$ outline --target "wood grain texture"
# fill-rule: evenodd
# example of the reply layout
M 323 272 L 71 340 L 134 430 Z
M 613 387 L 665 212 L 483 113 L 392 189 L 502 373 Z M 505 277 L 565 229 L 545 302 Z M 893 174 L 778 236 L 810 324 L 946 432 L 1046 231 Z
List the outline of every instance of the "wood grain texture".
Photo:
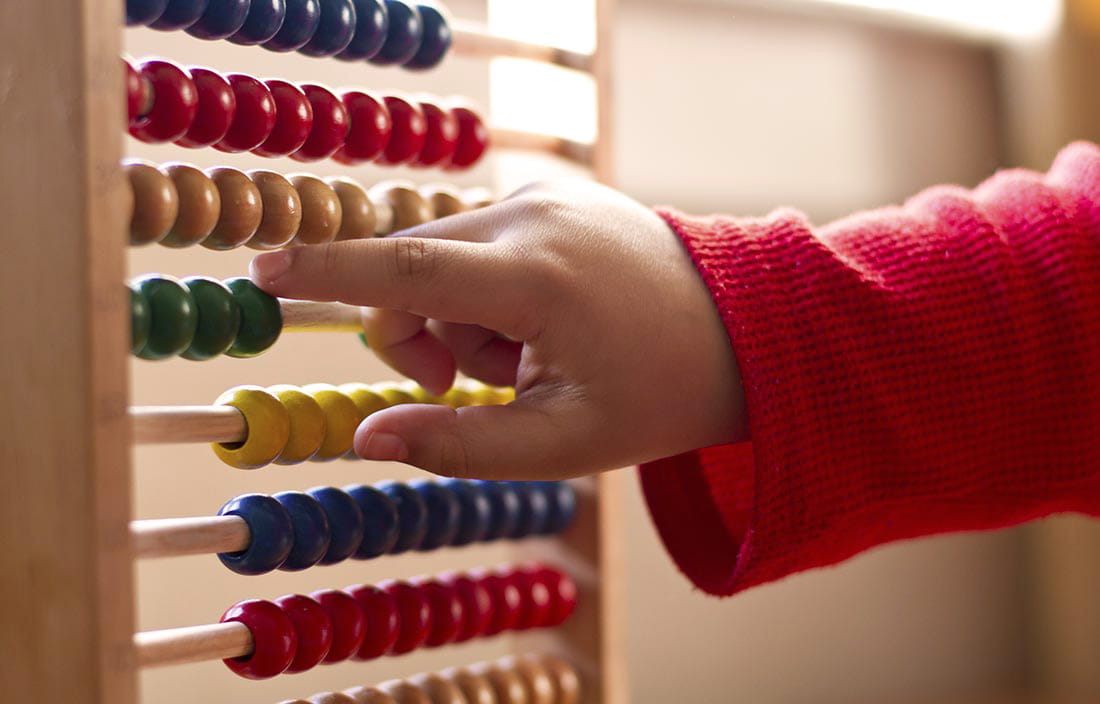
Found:
M 130 640 L 133 627 L 133 578 L 129 547 L 130 465 L 127 413 L 128 305 L 124 281 L 126 187 L 120 167 L 124 113 L 120 51 L 122 5 L 94 0 L 0 3 L 0 168 L 0 204 L 4 213 L 4 257 L 0 258 L 0 317 L 6 322 L 0 352 L 0 382 L 11 402 L 0 405 L 0 422 L 7 436 L 0 446 L 3 488 L 0 533 L 6 567 L 0 590 L 5 606 L 0 617 L 0 679 L 5 696 L 17 701 L 86 704 L 135 704 L 136 689 Z

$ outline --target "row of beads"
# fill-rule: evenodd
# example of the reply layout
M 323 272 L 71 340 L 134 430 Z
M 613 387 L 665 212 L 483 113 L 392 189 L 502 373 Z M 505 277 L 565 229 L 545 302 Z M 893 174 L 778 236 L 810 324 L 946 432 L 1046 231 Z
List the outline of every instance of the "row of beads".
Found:
M 211 146 L 223 152 L 250 152 L 265 157 L 289 156 L 300 161 L 313 161 L 331 156 L 348 165 L 372 162 L 383 165 L 437 166 L 454 170 L 470 167 L 480 159 L 488 145 L 488 132 L 480 117 L 466 106 L 443 108 L 434 102 L 414 101 L 390 94 L 380 98 L 359 90 L 346 90 L 337 95 L 319 84 L 295 84 L 274 78 L 263 81 L 249 75 L 236 73 L 225 76 L 206 68 L 183 69 L 172 62 L 152 58 L 141 63 L 138 70 L 126 61 L 129 129 L 132 136 L 149 143 L 172 142 L 190 149 Z
M 250 526 L 251 544 L 243 551 L 217 555 L 230 570 L 243 575 L 262 575 L 274 570 L 297 571 L 315 566 L 335 564 L 351 558 L 363 560 L 415 550 L 424 552 L 470 544 L 561 533 L 571 522 L 576 511 L 576 496 L 571 486 L 563 482 L 505 482 L 447 479 L 443 480 L 419 480 L 408 483 L 389 481 L 372 486 L 350 485 L 343 488 L 316 487 L 305 492 L 287 491 L 273 495 L 245 494 L 226 503 L 217 514 L 239 516 Z
M 313 384 L 302 387 L 280 385 L 266 389 L 256 386 L 238 386 L 222 394 L 214 404 L 236 407 L 244 417 L 248 430 L 245 441 L 229 445 L 215 442 L 212 446 L 216 455 L 225 463 L 238 469 L 255 469 L 274 463 L 288 465 L 308 461 L 327 461 L 350 455 L 355 430 L 367 416 L 383 409 L 406 403 L 440 404 L 453 407 L 507 403 L 515 397 L 512 389 L 498 389 L 477 384 L 458 384 L 439 398 L 418 386 L 410 384 L 369 385 L 349 382 L 338 387 L 326 384 Z
M 527 654 L 502 658 L 494 662 L 484 662 L 461 668 L 450 668 L 438 673 L 422 673 L 403 680 L 393 680 L 381 683 L 374 687 L 353 687 L 340 692 L 319 693 L 304 700 L 286 700 L 280 704 L 581 704 L 581 683 L 577 672 L 566 661 L 551 656 Z
M 175 163 L 159 166 L 141 161 L 126 161 L 123 166 L 133 196 L 129 243 L 134 246 L 158 243 L 175 249 L 198 245 L 215 250 L 230 250 L 244 245 L 261 251 L 294 245 L 316 244 L 388 234 L 490 203 L 484 189 L 473 189 L 461 194 L 444 185 L 428 185 L 418 188 L 404 181 L 385 181 L 366 191 L 358 182 L 342 177 L 323 179 L 307 174 L 282 175 L 264 170 L 245 172 L 224 166 L 202 171 L 191 165 Z
M 235 278 L 220 282 L 207 277 L 195 276 L 181 280 L 163 274 L 150 274 L 133 280 L 129 286 L 131 297 L 131 351 L 142 359 L 159 360 L 179 355 L 194 362 L 208 360 L 223 354 L 240 358 L 253 357 L 269 349 L 279 337 L 282 329 L 282 316 L 279 300 L 256 287 L 248 278 Z
M 493 636 L 505 631 L 554 627 L 564 622 L 575 609 L 578 594 L 574 582 L 559 570 L 540 565 L 445 575 L 408 581 L 392 580 L 376 585 L 360 585 L 341 590 L 322 590 L 307 596 L 298 594 L 283 596 L 273 602 L 256 599 L 242 601 L 229 608 L 219 620 L 241 622 L 251 631 L 254 645 L 252 655 L 223 661 L 233 672 L 250 679 L 266 679 L 282 673 L 302 672 L 322 663 L 335 663 L 351 658 L 366 660 L 386 655 L 402 655 L 421 647 L 434 647 L 466 641 L 476 636 Z
M 429 69 L 440 63 L 450 48 L 452 37 L 447 18 L 434 5 L 409 3 L 404 0 L 126 0 L 126 23 L 132 26 L 146 26 L 160 30 L 183 30 L 195 37 L 207 40 L 225 39 L 239 45 L 258 45 L 275 52 L 295 51 L 311 57 L 334 57 L 348 61 L 368 60 L 377 65 L 401 65 L 409 69 Z

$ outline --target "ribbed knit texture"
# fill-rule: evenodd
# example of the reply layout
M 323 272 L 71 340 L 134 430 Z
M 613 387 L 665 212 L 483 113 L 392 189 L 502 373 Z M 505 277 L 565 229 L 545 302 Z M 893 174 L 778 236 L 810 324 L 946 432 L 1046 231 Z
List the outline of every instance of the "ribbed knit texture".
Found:
M 832 564 L 889 541 L 952 531 L 997 528 L 1062 511 L 1100 515 L 1100 148 L 1080 142 L 1063 150 L 1047 175 L 1018 170 L 1001 172 L 973 191 L 951 186 L 931 188 L 900 207 L 859 214 L 815 230 L 797 211 L 778 211 L 765 218 L 691 217 L 663 209 L 661 213 L 683 240 L 721 313 L 743 378 L 751 442 L 700 450 L 642 466 L 640 479 L 659 532 L 678 566 L 701 590 L 723 596 L 806 569 Z

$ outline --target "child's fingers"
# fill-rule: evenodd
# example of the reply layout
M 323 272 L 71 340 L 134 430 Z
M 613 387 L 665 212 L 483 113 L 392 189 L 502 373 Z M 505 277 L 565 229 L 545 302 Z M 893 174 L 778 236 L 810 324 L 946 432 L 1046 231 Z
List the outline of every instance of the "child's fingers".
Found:
M 430 321 L 427 327 L 450 351 L 459 370 L 466 375 L 494 386 L 515 386 L 517 371 L 523 347 L 522 343 L 512 341 L 501 337 L 495 332 L 479 326 Z
M 365 337 L 368 345 L 381 360 L 395 370 L 412 379 L 433 393 L 441 394 L 451 386 L 454 380 L 456 367 L 455 358 L 445 345 L 425 328 L 425 321 L 423 317 L 397 310 L 364 308 L 362 314 Z
M 447 407 L 415 404 L 397 406 L 369 416 L 360 426 L 355 438 L 355 450 L 364 459 L 401 461 L 444 476 L 502 479 L 560 479 L 580 473 L 575 458 L 568 453 L 586 445 L 581 437 L 580 412 L 555 412 L 552 418 L 550 411 L 514 402 L 506 406 L 475 406 L 455 410 Z

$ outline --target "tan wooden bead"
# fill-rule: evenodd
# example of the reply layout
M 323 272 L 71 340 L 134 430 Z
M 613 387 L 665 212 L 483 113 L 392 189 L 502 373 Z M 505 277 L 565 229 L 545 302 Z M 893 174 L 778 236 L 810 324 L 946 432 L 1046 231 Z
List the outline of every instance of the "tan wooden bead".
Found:
M 447 185 L 435 184 L 429 184 L 421 187 L 419 191 L 429 204 L 436 219 L 460 213 L 469 210 L 469 206 L 463 201 L 457 190 Z
M 354 698 L 345 693 L 333 692 L 320 693 L 312 696 L 307 700 L 312 704 L 357 704 Z
M 474 188 L 466 191 L 461 195 L 469 210 L 476 210 L 494 204 L 495 201 L 490 190 L 485 188 Z
M 260 225 L 263 213 L 261 194 L 259 189 L 245 173 L 237 169 L 226 167 L 216 167 L 206 172 L 218 189 L 221 202 L 219 219 L 209 236 L 200 244 L 207 248 L 217 250 L 228 250 L 242 246 L 253 236 Z
M 427 694 L 433 704 L 469 704 L 467 699 L 460 688 L 453 682 L 438 673 L 421 673 L 409 678 L 410 682 L 419 687 Z
M 499 664 L 504 668 L 518 673 L 526 685 L 529 704 L 557 704 L 557 689 L 554 676 L 537 659 L 512 657 L 500 659 Z
M 220 193 L 212 180 L 198 168 L 185 164 L 170 164 L 165 166 L 165 170 L 175 186 L 179 200 L 178 214 L 174 224 L 160 244 L 170 247 L 179 248 L 192 246 L 201 242 L 209 236 L 219 220 L 221 207 Z
M 402 182 L 385 182 L 370 190 L 370 197 L 376 202 L 385 202 L 392 208 L 393 216 L 391 226 L 385 234 L 401 231 L 433 220 L 433 213 L 428 203 L 412 185 Z
M 290 182 L 298 192 L 302 207 L 302 218 L 298 233 L 290 243 L 303 245 L 328 243 L 335 239 L 340 228 L 342 217 L 342 204 L 334 189 L 317 177 L 305 174 L 296 174 L 289 177 Z
M 133 195 L 133 206 L 130 227 L 130 245 L 141 245 L 159 242 L 166 236 L 176 220 L 179 209 L 179 199 L 174 185 L 168 175 L 153 165 L 145 162 L 134 161 L 126 163 L 124 167 Z
M 580 704 L 582 691 L 580 677 L 574 668 L 564 660 L 555 656 L 544 655 L 536 656 L 552 675 L 556 686 L 556 704 Z
M 530 704 L 525 683 L 521 676 L 513 670 L 505 669 L 494 663 L 481 663 L 471 667 L 471 671 L 486 678 L 492 686 L 496 696 L 497 704 Z
M 378 688 L 393 697 L 397 704 L 433 704 L 426 692 L 410 682 L 403 680 L 392 680 L 378 684 Z
M 351 697 L 355 704 L 397 704 L 396 700 L 388 694 L 374 687 L 365 687 L 361 686 L 344 690 L 344 693 Z
M 468 704 L 497 704 L 497 697 L 491 684 L 485 677 L 475 674 L 466 668 L 449 668 L 440 673 L 445 677 L 455 683 L 465 696 Z
M 246 243 L 249 248 L 267 250 L 283 247 L 293 239 L 299 230 L 302 220 L 302 205 L 297 191 L 287 179 L 275 172 L 262 170 L 248 172 L 249 177 L 260 191 L 263 212 L 260 224 L 252 238 Z
M 377 217 L 373 202 L 363 187 L 353 180 L 341 177 L 333 177 L 325 181 L 335 192 L 341 203 L 342 215 L 340 226 L 336 236 L 336 240 L 364 239 L 374 237 L 376 233 Z

